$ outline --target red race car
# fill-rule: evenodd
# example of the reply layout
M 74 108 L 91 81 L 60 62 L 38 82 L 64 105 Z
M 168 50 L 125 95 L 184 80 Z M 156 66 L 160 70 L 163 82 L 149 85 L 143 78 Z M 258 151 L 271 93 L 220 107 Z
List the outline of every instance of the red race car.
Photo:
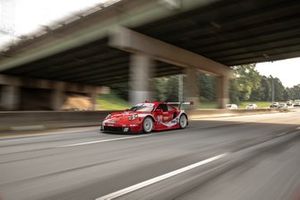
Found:
M 129 109 L 122 112 L 114 112 L 108 115 L 104 120 L 101 125 L 101 131 L 104 132 L 134 133 L 149 133 L 152 131 L 170 130 L 171 129 L 186 128 L 188 124 L 188 117 L 184 110 L 181 110 L 181 105 L 186 104 L 192 104 L 192 102 L 144 102 L 136 105 Z

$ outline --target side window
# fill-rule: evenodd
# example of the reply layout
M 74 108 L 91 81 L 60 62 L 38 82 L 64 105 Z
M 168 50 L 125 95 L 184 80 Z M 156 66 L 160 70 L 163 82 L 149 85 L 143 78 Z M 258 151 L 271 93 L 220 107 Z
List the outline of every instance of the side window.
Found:
M 175 108 L 169 105 L 167 105 L 168 111 L 173 111 L 174 109 Z
M 162 109 L 163 112 L 167 112 L 168 110 L 168 108 L 166 104 L 161 104 L 156 108 L 158 109 Z

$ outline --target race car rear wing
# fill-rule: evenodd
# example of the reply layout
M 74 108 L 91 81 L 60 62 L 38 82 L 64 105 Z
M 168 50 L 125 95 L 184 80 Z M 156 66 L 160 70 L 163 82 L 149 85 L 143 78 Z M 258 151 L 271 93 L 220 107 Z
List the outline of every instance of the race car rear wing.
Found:
M 165 102 L 166 104 L 173 105 L 178 105 L 179 110 L 180 109 L 182 105 L 193 105 L 193 101 L 189 101 L 185 102 Z

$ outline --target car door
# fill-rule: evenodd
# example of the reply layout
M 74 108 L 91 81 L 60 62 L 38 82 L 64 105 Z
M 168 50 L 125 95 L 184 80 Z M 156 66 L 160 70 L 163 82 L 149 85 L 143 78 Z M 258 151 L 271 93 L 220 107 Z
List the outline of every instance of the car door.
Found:
M 161 122 L 166 123 L 172 120 L 173 119 L 172 116 L 172 112 L 169 112 L 167 104 L 161 104 L 157 107 L 157 111 L 158 109 L 160 113 L 156 113 L 158 114 L 157 118 L 158 117 L 160 121 L 161 119 Z
M 165 123 L 170 122 L 173 118 L 173 110 L 171 109 L 170 108 L 167 104 L 163 104 L 163 120 Z
M 174 107 L 170 105 L 167 105 L 168 109 L 168 113 L 170 118 L 170 121 L 177 117 L 178 113 L 178 110 Z

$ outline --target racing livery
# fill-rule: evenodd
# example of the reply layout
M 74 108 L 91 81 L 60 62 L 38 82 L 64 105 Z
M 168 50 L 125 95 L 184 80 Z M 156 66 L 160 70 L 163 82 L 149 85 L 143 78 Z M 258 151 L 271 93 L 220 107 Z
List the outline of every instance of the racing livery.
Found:
M 173 129 L 186 128 L 188 124 L 188 118 L 186 113 L 181 109 L 181 105 L 186 104 L 192 104 L 192 102 L 147 102 L 143 103 L 140 103 L 136 105 L 129 109 L 122 112 L 114 112 L 108 115 L 101 124 L 101 132 L 107 132 L 140 133 L 142 132 L 149 133 L 152 131 L 156 131 L 167 130 Z

